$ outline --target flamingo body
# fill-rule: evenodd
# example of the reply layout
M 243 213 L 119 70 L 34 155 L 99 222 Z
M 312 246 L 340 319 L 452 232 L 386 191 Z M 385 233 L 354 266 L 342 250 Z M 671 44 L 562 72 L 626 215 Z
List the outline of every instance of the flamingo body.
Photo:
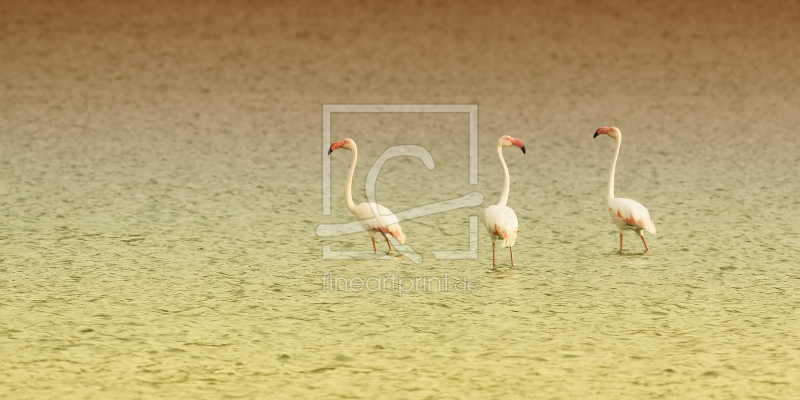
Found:
M 355 207 L 353 214 L 360 223 L 368 232 L 373 239 L 377 233 L 381 233 L 385 238 L 388 234 L 394 237 L 402 244 L 405 244 L 406 239 L 399 224 L 397 217 L 387 208 L 379 204 L 373 203 L 361 203 Z M 374 217 L 373 209 L 377 209 L 378 216 Z
M 648 210 L 642 205 L 634 200 L 623 198 L 614 198 L 609 200 L 609 212 L 613 221 L 621 233 L 625 230 L 633 230 L 638 233 L 643 230 L 653 234 L 656 233 L 656 229 L 650 218 Z
M 517 217 L 515 213 L 510 207 L 499 205 L 492 205 L 485 210 L 484 225 L 490 235 L 491 240 L 494 245 L 499 239 L 504 247 L 511 247 L 514 245 L 519 225 Z

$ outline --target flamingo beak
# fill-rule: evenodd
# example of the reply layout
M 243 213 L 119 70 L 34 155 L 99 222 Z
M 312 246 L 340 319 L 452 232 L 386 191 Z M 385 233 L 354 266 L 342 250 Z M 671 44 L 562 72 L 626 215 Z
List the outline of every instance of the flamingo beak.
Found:
M 509 141 L 514 145 L 518 147 L 522 150 L 523 154 L 526 154 L 526 150 L 523 141 L 519 139 L 511 137 L 509 137 Z
M 593 138 L 595 138 L 599 135 L 604 134 L 608 134 L 608 132 L 613 128 L 604 127 L 598 128 L 594 135 Z
M 335 150 L 343 146 L 344 145 L 344 141 L 339 141 L 332 143 L 332 144 L 329 149 L 328 154 L 329 155 Z

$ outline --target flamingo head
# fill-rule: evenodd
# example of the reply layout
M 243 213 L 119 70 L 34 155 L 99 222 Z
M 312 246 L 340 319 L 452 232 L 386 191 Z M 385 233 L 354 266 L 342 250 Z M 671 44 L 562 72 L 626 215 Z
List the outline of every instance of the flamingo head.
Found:
M 343 140 L 334 142 L 330 147 L 329 150 L 328 154 L 330 155 L 333 151 L 339 148 L 344 148 L 348 149 L 352 151 L 352 150 L 356 149 L 356 145 L 354 141 L 348 138 Z
M 501 147 L 518 146 L 522 151 L 524 155 L 526 151 L 523 141 L 519 139 L 506 135 L 504 135 L 499 139 L 498 144 Z
M 620 130 L 616 127 L 602 127 L 598 129 L 597 130 L 594 135 L 593 138 L 595 138 L 599 135 L 605 134 L 615 139 L 619 139 L 619 138 L 621 134 Z

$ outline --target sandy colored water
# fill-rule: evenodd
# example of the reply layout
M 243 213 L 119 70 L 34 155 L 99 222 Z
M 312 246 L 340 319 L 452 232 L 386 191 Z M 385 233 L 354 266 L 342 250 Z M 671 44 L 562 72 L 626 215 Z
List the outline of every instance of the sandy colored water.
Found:
M 800 396 L 800 291 L 799 134 L 800 6 L 794 1 L 692 2 L 578 1 L 553 4 L 420 2 L 318 4 L 307 2 L 54 2 L 0 3 L 0 397 L 6 398 L 625 398 L 794 398 Z M 368 167 L 391 145 L 414 144 L 428 148 L 437 166 L 430 172 L 415 158 L 394 158 L 381 170 L 377 201 L 397 212 L 479 191 L 484 204 L 403 222 L 409 243 L 424 260 L 322 260 L 322 248 L 368 251 L 372 246 L 365 232 L 330 239 L 315 236 L 317 225 L 352 221 L 342 199 L 350 155 L 344 149 L 331 154 L 332 213 L 322 216 L 322 104 L 479 104 L 479 184 L 468 185 L 468 119 L 466 114 L 334 114 L 332 138 L 352 137 L 360 146 L 353 196 L 362 202 Z M 506 148 L 512 183 L 509 203 L 521 221 L 511 270 L 506 251 L 497 254 L 501 268 L 492 271 L 488 237 L 479 223 L 479 260 L 436 260 L 430 251 L 468 249 L 470 218 L 498 200 L 503 176 L 492 146 L 502 133 L 524 139 L 529 154 Z M 636 236 L 627 235 L 625 254 L 616 254 L 618 236 L 605 211 L 604 193 L 614 141 L 591 137 L 597 126 L 619 125 L 624 136 L 617 172 L 617 196 L 637 199 L 649 208 L 659 234 L 647 236 L 652 251 L 645 255 Z M 338 277 L 449 277 L 477 282 L 474 292 L 328 292 L 321 285 L 325 273 Z

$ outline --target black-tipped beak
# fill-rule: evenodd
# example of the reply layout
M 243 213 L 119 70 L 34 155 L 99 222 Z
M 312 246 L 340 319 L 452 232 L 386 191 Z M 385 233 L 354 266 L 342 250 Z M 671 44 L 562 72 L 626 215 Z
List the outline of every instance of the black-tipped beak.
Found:
M 330 155 L 331 154 L 333 150 L 332 149 L 332 145 L 330 149 L 329 147 L 328 155 Z
M 521 148 L 521 149 L 524 155 L 525 153 L 526 155 L 526 150 L 524 144 Z
M 594 133 L 593 139 L 594 138 L 595 138 L 599 135 L 597 131 Z

